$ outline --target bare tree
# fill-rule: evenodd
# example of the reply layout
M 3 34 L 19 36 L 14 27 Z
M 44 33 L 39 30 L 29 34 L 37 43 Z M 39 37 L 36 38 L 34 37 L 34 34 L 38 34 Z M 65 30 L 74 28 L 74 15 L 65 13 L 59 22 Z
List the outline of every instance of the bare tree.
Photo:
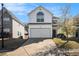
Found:
M 64 30 L 66 33 L 67 39 L 68 37 L 67 23 L 68 19 L 69 21 L 70 15 L 71 6 L 69 4 L 65 6 L 60 9 L 62 16 L 61 16 L 63 20 L 63 25 L 62 25 L 64 29 Z

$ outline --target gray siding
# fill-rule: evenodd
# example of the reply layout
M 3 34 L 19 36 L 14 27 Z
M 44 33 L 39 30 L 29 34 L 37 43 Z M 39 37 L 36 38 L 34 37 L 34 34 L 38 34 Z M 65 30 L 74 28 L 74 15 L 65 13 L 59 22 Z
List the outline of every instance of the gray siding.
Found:
M 3 28 L 4 32 L 7 32 L 12 33 L 12 23 L 11 16 L 6 12 L 2 15 L 5 15 L 3 17 Z M 0 24 L 0 33 L 1 31 L 1 27 L 2 25 Z M 0 21 L 1 24 L 1 19 L 2 20 L 0 16 Z M 8 19 L 10 20 L 7 20 Z M 8 32 L 8 30 L 9 30 L 9 31 Z M 11 34 L 10 33 L 10 35 L 11 35 Z M 11 39 L 11 36 L 10 37 Z

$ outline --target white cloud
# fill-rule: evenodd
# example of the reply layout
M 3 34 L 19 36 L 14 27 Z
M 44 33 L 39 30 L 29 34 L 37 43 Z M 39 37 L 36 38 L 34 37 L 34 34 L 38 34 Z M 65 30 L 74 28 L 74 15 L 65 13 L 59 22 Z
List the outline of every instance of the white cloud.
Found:
M 7 3 L 3 5 L 5 6 L 5 7 L 14 14 L 17 18 L 23 22 L 27 22 L 29 20 L 25 20 L 27 19 L 27 13 L 28 9 L 27 9 L 25 4 L 19 3 Z
M 12 12 L 22 15 L 21 14 L 23 15 L 27 10 L 24 5 L 25 4 L 13 3 L 15 4 L 10 3 L 12 4 L 5 4 L 5 7 Z
M 26 23 L 28 22 L 28 18 L 27 14 L 35 7 L 39 6 L 37 4 L 29 3 L 30 4 L 26 3 L 5 3 L 4 6 L 10 11 L 20 20 L 23 22 L 27 22 Z M 0 8 L 1 10 L 1 6 L 0 4 Z M 33 8 L 32 8 L 32 7 L 33 7 Z

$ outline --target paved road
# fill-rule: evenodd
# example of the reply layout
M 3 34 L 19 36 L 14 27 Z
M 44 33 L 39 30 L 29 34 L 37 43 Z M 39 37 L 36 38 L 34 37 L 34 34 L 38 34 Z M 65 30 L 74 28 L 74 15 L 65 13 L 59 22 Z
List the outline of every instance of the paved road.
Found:
M 55 47 L 56 46 L 52 39 L 48 39 L 44 40 L 40 42 L 36 43 L 32 43 L 27 45 L 28 42 L 25 42 L 22 47 L 19 48 L 13 51 L 9 52 L 8 51 L 6 55 L 9 56 L 30 56 L 40 51 L 42 51 L 46 50 L 46 47 L 50 47 L 51 46 Z M 37 40 L 38 40 L 38 39 L 37 38 Z

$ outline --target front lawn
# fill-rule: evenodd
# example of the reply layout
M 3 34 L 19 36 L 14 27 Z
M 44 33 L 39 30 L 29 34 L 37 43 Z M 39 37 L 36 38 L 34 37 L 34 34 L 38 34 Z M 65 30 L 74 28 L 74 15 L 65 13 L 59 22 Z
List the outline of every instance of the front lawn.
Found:
M 69 40 L 68 42 L 65 40 L 60 39 L 58 38 L 54 38 L 53 40 L 56 44 L 58 46 L 62 46 L 64 48 L 70 49 L 74 49 L 79 48 L 79 43 L 78 42 Z
M 0 56 L 2 56 L 6 55 L 6 53 L 0 53 Z

